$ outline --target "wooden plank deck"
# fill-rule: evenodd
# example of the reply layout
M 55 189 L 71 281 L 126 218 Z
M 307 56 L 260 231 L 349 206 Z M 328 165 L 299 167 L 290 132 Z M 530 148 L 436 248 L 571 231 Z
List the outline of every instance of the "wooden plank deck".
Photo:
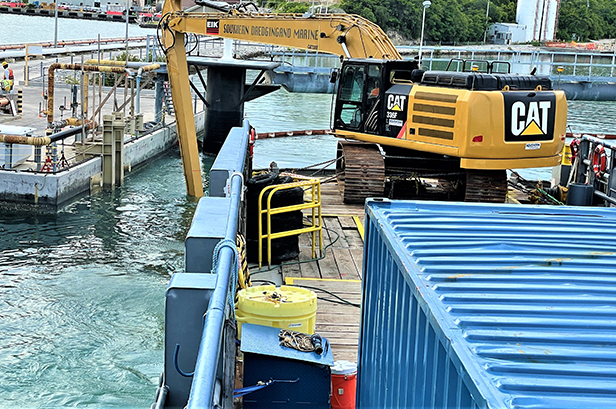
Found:
M 361 280 L 325 279 L 295 278 L 287 278 L 286 284 L 295 285 L 310 289 L 316 293 L 318 298 L 317 304 L 316 327 L 316 333 L 329 340 L 335 360 L 345 360 L 353 362 L 357 362 L 357 355 L 360 315 L 361 293 Z M 341 304 L 341 299 L 355 305 Z M 337 298 L 328 293 L 332 293 L 341 298 Z
M 323 244 L 325 248 L 324 256 L 316 261 L 307 261 L 312 259 L 311 235 L 302 234 L 299 239 L 300 251 L 300 264 L 284 265 L 281 270 L 285 284 L 309 287 L 318 295 L 316 325 L 316 332 L 329 340 L 335 360 L 357 361 L 357 355 L 360 315 L 361 293 L 361 281 L 363 250 L 363 233 L 364 211 L 363 205 L 347 205 L 343 203 L 338 187 L 335 183 L 328 183 L 321 186 L 323 225 Z M 334 294 L 347 302 L 346 304 L 329 293 Z

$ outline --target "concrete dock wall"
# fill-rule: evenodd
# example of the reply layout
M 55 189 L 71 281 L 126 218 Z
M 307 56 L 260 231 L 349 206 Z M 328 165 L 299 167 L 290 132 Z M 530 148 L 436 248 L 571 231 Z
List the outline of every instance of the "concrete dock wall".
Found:
M 173 146 L 177 141 L 176 128 L 176 124 L 172 123 L 166 127 L 156 131 L 151 134 L 127 143 L 124 148 L 124 164 L 134 168 L 146 163 L 149 160 Z M 203 132 L 204 126 L 204 114 L 203 110 L 195 115 L 195 124 L 197 133 Z
M 38 172 L 3 171 L 0 183 L 0 195 L 4 202 L 19 204 L 39 205 L 46 208 L 55 207 L 85 192 L 89 192 L 91 177 L 102 171 L 102 158 L 93 158 L 67 170 L 55 174 Z
M 102 157 L 95 157 L 70 168 L 56 173 L 32 172 L 5 170 L 0 170 L 0 208 L 17 210 L 54 211 L 74 198 L 90 193 L 91 183 L 102 171 Z M 150 160 L 173 146 L 177 140 L 175 122 L 147 135 L 129 142 L 124 147 L 124 163 L 134 170 L 142 165 L 147 165 Z M 204 112 L 200 112 L 195 115 L 195 123 L 197 132 L 202 132 L 204 128 Z

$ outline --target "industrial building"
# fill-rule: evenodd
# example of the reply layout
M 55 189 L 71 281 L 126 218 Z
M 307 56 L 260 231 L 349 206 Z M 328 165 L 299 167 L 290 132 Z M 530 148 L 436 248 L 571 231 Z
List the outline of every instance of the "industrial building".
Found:
M 558 22 L 558 13 L 560 4 L 560 0 L 519 0 L 517 4 L 516 20 L 518 24 L 504 23 L 497 23 L 490 26 L 488 30 L 488 38 L 491 43 L 498 44 L 527 43 L 534 41 L 550 41 L 554 40 L 556 34 Z

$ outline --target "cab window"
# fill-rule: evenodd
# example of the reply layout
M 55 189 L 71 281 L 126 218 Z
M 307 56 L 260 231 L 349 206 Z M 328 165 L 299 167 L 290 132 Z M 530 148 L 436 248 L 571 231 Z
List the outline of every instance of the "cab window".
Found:
M 340 96 L 339 100 L 340 104 L 340 120 L 343 126 L 347 128 L 357 129 L 363 124 L 362 100 L 366 75 L 364 66 L 351 66 L 346 66 L 342 75 Z

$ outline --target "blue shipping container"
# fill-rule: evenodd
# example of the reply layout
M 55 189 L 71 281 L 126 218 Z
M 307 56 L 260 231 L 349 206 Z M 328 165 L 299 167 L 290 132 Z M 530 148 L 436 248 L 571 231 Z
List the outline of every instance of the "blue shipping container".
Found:
M 368 201 L 366 208 L 366 233 L 357 397 L 358 408 L 512 408 L 523 409 L 616 408 L 616 209 L 396 201 Z

